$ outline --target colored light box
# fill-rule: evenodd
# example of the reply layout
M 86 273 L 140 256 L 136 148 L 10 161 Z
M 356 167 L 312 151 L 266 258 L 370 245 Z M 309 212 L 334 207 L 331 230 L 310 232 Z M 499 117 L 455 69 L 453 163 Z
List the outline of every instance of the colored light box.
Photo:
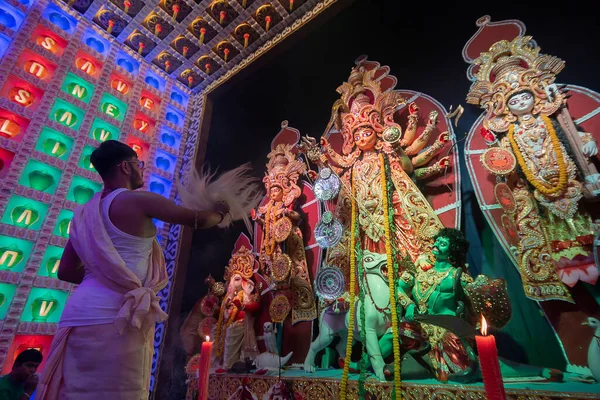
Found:
M 12 152 L 2 148 L 0 148 L 0 178 L 4 178 L 7 174 L 9 170 L 11 164 L 14 158 L 15 154 Z
M 8 203 L 6 209 L 0 222 L 10 225 L 33 230 L 39 230 L 41 227 L 49 206 L 46 204 L 30 199 L 18 196 L 12 196 Z
M 69 210 L 64 209 L 60 211 L 53 233 L 54 235 L 63 237 L 68 238 L 70 231 L 71 221 L 73 217 L 73 212 Z
M 10 75 L 5 84 L 0 92 L 0 95 L 19 105 L 32 110 L 36 110 L 38 105 L 40 102 L 44 92 L 43 90 L 36 86 L 13 75 Z
M 35 243 L 16 238 L 5 236 L 0 236 L 0 270 L 7 270 L 15 272 L 22 272 L 26 264 Z
M 4 319 L 6 316 L 11 303 L 13 298 L 16 291 L 16 286 L 11 284 L 5 283 L 0 283 L 0 320 Z
M 42 131 L 35 147 L 35 150 L 66 161 L 68 158 L 73 146 L 74 139 L 45 126 Z
M 0 23 L 6 27 L 14 31 L 18 30 L 22 24 L 25 18 L 25 14 L 8 3 L 2 0 L 0 0 Z
M 121 122 L 124 120 L 126 114 L 127 108 L 126 103 L 107 93 L 104 93 L 101 100 L 99 110 L 105 114 Z
M 181 142 L 181 134 L 165 127 L 161 128 L 160 141 L 164 144 L 174 149 L 179 149 Z
M 29 125 L 29 120 L 19 115 L 7 110 L 0 108 L 0 136 L 19 142 L 23 139 L 23 134 L 27 129 Z
M 116 64 L 123 69 L 131 74 L 136 75 L 139 73 L 140 63 L 124 51 L 120 50 L 117 54 L 116 60 Z
M 173 107 L 171 106 L 167 106 L 167 113 L 166 111 L 165 119 L 176 126 L 180 128 L 183 128 L 184 120 L 184 115 Z
M 187 106 L 189 100 L 189 97 L 181 91 L 178 90 L 174 88 L 170 95 L 170 99 L 175 102 L 184 107 L 188 107 Z
M 63 31 L 69 34 L 73 34 L 75 30 L 77 23 L 76 19 L 65 12 L 59 7 L 52 3 L 49 3 L 42 15 L 42 18 L 44 18 Z
M 21 322 L 54 323 L 58 323 L 68 296 L 68 292 L 65 291 L 34 287 L 32 288 L 21 317 Z
M 74 63 L 75 67 L 81 71 L 85 74 L 91 77 L 96 79 L 100 76 L 103 64 L 98 60 L 96 58 L 81 50 L 79 50 L 75 57 Z
M 59 98 L 56 101 L 49 114 L 49 118 L 61 124 L 74 130 L 78 130 L 83 120 L 85 114 L 83 110 Z
M 61 89 L 64 92 L 84 102 L 88 104 L 92 97 L 94 89 L 94 85 L 75 75 L 69 72 L 63 82 Z
M 145 90 L 142 90 L 141 96 L 139 102 L 140 106 L 146 110 L 153 112 L 157 111 L 160 106 L 160 100 L 155 96 L 149 92 Z
M 24 351 L 30 349 L 35 349 L 41 352 L 43 356 L 43 359 L 37 370 L 38 374 L 42 372 L 48 357 L 53 337 L 52 335 L 16 335 L 14 338 L 6 356 L 4 364 L 2 368 L 2 374 L 9 374 L 17 356 Z
M 82 152 L 81 156 L 79 160 L 78 166 L 84 169 L 88 170 L 95 171 L 95 169 L 91 163 L 91 153 L 95 150 L 93 147 L 89 146 L 85 146 Z
M 90 132 L 90 137 L 98 141 L 103 142 L 107 140 L 119 140 L 119 130 L 114 126 L 98 118 L 94 118 Z
M 175 156 L 161 150 L 157 150 L 155 160 L 155 166 L 160 169 L 169 173 L 173 174 L 177 161 Z
M 28 8 L 36 1 L 34 0 L 18 0 L 18 2 L 24 5 Z
M 0 34 L 0 58 L 2 58 L 9 47 L 11 41 L 10 40 L 8 37 L 2 34 Z
M 55 191 L 60 179 L 62 173 L 59 169 L 32 159 L 30 159 L 25 168 L 18 183 L 21 185 L 33 188 L 33 189 L 53 194 Z
M 50 52 L 58 56 L 62 56 L 66 47 L 68 42 L 60 36 L 48 29 L 42 25 L 38 25 L 32 33 L 31 38 L 32 42 Z
M 133 128 L 142 133 L 146 135 L 152 136 L 154 131 L 155 125 L 155 121 L 151 119 L 147 116 L 139 112 L 138 111 L 135 115 L 133 123 Z
M 74 176 L 66 198 L 67 200 L 75 202 L 79 204 L 84 204 L 92 198 L 95 193 L 101 191 L 102 187 L 100 184 L 84 178 L 78 176 Z
M 116 73 L 112 73 L 110 79 L 112 89 L 115 90 L 123 95 L 127 95 L 133 86 L 131 81 Z
M 151 174 L 149 182 L 149 191 L 168 197 L 170 196 L 172 182 L 157 175 Z
M 107 56 L 110 48 L 110 43 L 104 38 L 98 34 L 91 28 L 87 28 L 84 33 L 82 40 L 86 45 L 98 53 L 104 55 L 102 56 Z
M 38 79 L 45 81 L 51 80 L 53 76 L 57 66 L 53 63 L 45 58 L 37 54 L 27 50 L 24 50 L 19 57 L 17 61 L 17 67 L 21 69 L 28 74 Z
M 157 90 L 162 91 L 164 90 L 165 86 L 165 80 L 156 73 L 153 71 L 149 69 L 146 74 L 146 76 L 144 79 L 145 83 L 149 86 Z
M 45 277 L 57 278 L 58 268 L 59 268 L 60 262 L 64 249 L 59 247 L 53 246 L 48 246 L 43 259 L 38 270 L 38 275 Z
M 124 142 L 131 147 L 135 151 L 137 155 L 139 160 L 146 161 L 148 156 L 149 148 L 149 144 L 130 134 Z

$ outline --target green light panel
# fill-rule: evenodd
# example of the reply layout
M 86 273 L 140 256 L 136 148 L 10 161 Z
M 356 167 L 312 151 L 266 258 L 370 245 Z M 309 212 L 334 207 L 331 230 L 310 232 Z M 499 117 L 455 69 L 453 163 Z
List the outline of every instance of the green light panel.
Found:
M 31 229 L 34 230 L 39 230 L 41 227 L 49 206 L 40 202 L 30 199 L 18 196 L 12 196 L 8 203 L 6 209 L 0 222 L 18 227 Z
M 35 147 L 35 150 L 58 158 L 62 160 L 67 160 L 72 149 L 74 140 L 67 136 L 45 126 L 42 131 Z
M 61 99 L 57 99 L 49 114 L 50 119 L 70 128 L 76 130 L 80 127 L 85 115 L 84 111 L 77 107 Z
M 0 320 L 4 319 L 6 316 L 11 303 L 17 288 L 16 285 L 5 283 L 0 283 Z
M 6 270 L 16 272 L 22 272 L 26 264 L 35 243 L 12 237 L 4 236 L 0 236 L 0 270 Z
M 126 114 L 127 108 L 126 103 L 107 93 L 104 93 L 101 100 L 99 110 L 105 114 L 121 122 L 124 120 Z
M 91 157 L 91 153 L 95 150 L 93 147 L 89 146 L 85 146 L 82 152 L 82 154 L 79 160 L 78 166 L 84 169 L 88 170 L 95 171 L 94 167 L 92 165 L 90 159 Z
M 53 323 L 58 323 L 65 305 L 68 294 L 68 292 L 64 291 L 42 288 L 37 288 L 33 287 L 21 316 L 21 321 L 26 322 Z
M 46 277 L 57 278 L 57 273 L 60 262 L 64 249 L 59 247 L 53 246 L 49 246 L 47 249 L 38 271 L 38 275 Z
M 59 214 L 53 233 L 54 235 L 69 238 L 70 224 L 73 217 L 73 212 L 69 210 L 63 209 Z
M 18 183 L 24 186 L 30 187 L 37 190 L 53 194 L 55 191 L 60 179 L 62 172 L 58 169 L 51 166 L 32 159 L 28 162 Z
M 88 104 L 92 97 L 94 89 L 94 85 L 75 75 L 71 73 L 68 73 L 65 79 L 61 88 L 62 91 L 84 102 Z
M 119 140 L 119 130 L 114 126 L 98 118 L 95 118 L 92 124 L 89 137 L 101 142 L 108 140 Z
M 92 198 L 95 193 L 101 191 L 102 187 L 101 185 L 97 183 L 92 181 L 78 176 L 74 176 L 66 198 L 67 200 L 76 202 L 79 204 L 84 204 Z

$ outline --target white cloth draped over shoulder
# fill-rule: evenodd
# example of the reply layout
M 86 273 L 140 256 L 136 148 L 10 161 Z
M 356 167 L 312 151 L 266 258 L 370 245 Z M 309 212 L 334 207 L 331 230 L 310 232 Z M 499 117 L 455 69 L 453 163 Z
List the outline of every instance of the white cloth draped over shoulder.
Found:
M 153 350 L 152 341 L 155 323 L 166 320 L 167 315 L 160 307 L 157 293 L 168 284 L 168 279 L 163 252 L 155 238 L 148 262 L 148 273 L 143 283 L 127 266 L 115 248 L 105 226 L 102 216 L 101 194 L 97 193 L 89 202 L 75 210 L 70 232 L 70 241 L 86 269 L 86 274 L 92 274 L 95 280 L 120 297 L 120 307 L 114 316 L 114 325 L 119 335 L 125 335 L 130 330 L 138 330 L 145 342 L 140 344 L 151 358 Z M 71 363 L 64 363 L 65 351 L 69 335 L 74 326 L 65 326 L 58 329 L 38 389 L 37 398 L 43 400 L 58 399 L 63 373 L 77 374 L 77 371 L 63 371 L 63 366 Z M 144 379 L 149 381 L 149 371 L 139 371 L 144 374 Z M 86 306 L 80 304 L 79 312 Z M 89 307 L 92 312 L 95 307 Z M 64 318 L 69 319 L 68 313 Z M 91 391 L 99 388 L 90 388 Z

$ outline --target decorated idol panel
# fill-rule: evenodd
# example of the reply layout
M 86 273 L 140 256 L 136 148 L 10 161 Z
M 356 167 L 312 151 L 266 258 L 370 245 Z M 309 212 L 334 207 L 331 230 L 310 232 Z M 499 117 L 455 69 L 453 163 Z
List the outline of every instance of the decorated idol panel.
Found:
M 596 15 L 590 10 L 557 17 L 541 7 L 512 16 L 510 4 L 490 5 L 506 14 L 497 20 L 474 7 L 441 6 L 361 0 L 0 0 L 0 399 L 172 400 L 593 399 L 600 397 L 600 93 L 596 67 L 600 62 Z

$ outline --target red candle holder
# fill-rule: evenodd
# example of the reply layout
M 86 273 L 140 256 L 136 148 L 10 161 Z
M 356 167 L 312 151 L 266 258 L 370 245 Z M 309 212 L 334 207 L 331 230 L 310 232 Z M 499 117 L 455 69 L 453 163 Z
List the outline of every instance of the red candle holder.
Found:
M 498 355 L 495 339 L 493 335 L 487 335 L 487 323 L 484 317 L 482 316 L 481 328 L 482 336 L 476 336 L 476 343 L 479 357 L 479 361 L 483 378 L 485 393 L 486 391 L 486 399 L 491 400 L 506 400 L 506 396 L 500 370 Z

